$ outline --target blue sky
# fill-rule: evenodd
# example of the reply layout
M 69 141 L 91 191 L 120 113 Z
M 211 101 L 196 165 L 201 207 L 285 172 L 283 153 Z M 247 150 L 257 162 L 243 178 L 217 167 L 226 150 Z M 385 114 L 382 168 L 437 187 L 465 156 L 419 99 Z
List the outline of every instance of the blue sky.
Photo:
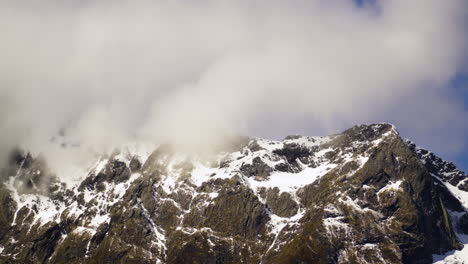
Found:
M 455 94 L 459 96 L 464 99 L 463 100 L 465 109 L 466 110 L 468 111 L 468 74 L 464 74 L 466 75 L 460 75 L 456 78 L 454 80 L 452 84 L 452 90 L 453 88 Z M 468 173 L 468 148 L 465 144 L 464 151 L 455 157 L 454 163 L 457 165 L 467 173 Z M 468 142 L 468 133 L 466 133 L 465 138 L 465 142 Z M 468 116 L 465 117 L 468 118 Z
M 415 136 L 414 131 L 406 130 L 404 126 L 402 127 L 397 125 L 403 137 L 407 137 L 422 147 L 426 148 L 442 158 L 452 162 L 460 169 L 467 173 L 468 173 L 468 134 L 466 130 L 462 131 L 463 139 L 460 140 L 462 143 L 461 151 L 453 151 L 455 152 L 448 151 L 442 147 L 438 149 L 438 148 L 431 146 L 432 142 L 425 142 L 430 145 L 428 147 L 423 143 L 427 135 L 434 134 L 431 138 L 432 141 L 439 139 L 441 144 L 433 144 L 443 146 L 446 141 L 448 143 L 452 140 L 447 136 L 452 133 L 439 130 L 431 131 L 422 137 Z M 468 111 L 468 74 L 458 74 L 446 87 L 446 92 L 451 98 L 455 98 L 450 102 L 455 103 L 460 102 L 462 103 L 466 114 Z M 452 125 L 450 124 L 443 130 L 449 131 L 458 125 Z M 468 116 L 463 116 L 460 118 L 455 120 L 463 121 L 468 119 Z M 391 122 L 392 123 L 399 123 L 398 119 Z M 460 115 L 465 113 L 459 112 Z
M 454 161 L 457 166 L 467 173 L 468 171 L 468 151 L 466 150 L 459 155 L 458 156 L 455 161 Z
M 458 74 L 448 86 L 448 93 L 459 99 L 463 101 L 464 108 L 467 113 L 468 111 L 468 74 Z M 464 140 L 465 143 L 462 151 L 456 154 L 450 153 L 439 153 L 435 152 L 443 158 L 449 160 L 453 162 L 461 169 L 468 173 L 468 133 L 465 133 Z M 375 4 L 377 0 L 352 0 L 356 5 L 363 8 L 367 6 Z M 418 138 L 410 138 L 418 143 Z M 445 137 L 441 136 L 440 140 L 446 140 Z M 398 123 L 398 120 L 393 121 Z M 465 117 L 468 119 L 468 116 Z

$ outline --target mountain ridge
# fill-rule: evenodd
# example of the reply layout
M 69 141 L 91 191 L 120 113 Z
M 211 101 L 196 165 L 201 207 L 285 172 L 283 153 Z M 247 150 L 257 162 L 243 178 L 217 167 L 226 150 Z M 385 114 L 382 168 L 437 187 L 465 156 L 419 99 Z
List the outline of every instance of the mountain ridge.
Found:
M 458 258 L 464 244 L 463 234 L 468 230 L 466 175 L 452 164 L 400 137 L 395 127 L 389 124 L 358 125 L 341 133 L 325 137 L 288 136 L 282 141 L 248 138 L 239 139 L 236 151 L 219 153 L 206 159 L 178 152 L 165 144 L 150 153 L 134 153 L 129 149 L 100 158 L 79 185 L 70 188 L 53 176 L 43 158 L 17 152 L 13 155 L 9 167 L 1 171 L 0 202 L 4 209 L 0 217 L 0 262 L 10 263 L 314 263 L 430 263 L 435 260 Z

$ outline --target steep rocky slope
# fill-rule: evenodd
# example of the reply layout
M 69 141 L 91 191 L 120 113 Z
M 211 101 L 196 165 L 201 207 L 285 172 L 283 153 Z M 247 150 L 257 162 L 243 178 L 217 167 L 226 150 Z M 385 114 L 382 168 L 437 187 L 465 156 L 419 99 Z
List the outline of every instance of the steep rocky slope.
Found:
M 76 186 L 66 186 L 48 169 L 46 160 L 17 151 L 12 153 L 9 166 L 1 171 L 0 198 L 0 263 L 430 263 L 434 261 L 463 261 L 466 240 L 464 233 L 468 233 L 468 187 L 467 176 L 452 164 L 400 137 L 393 126 L 385 124 L 356 126 L 339 134 L 326 137 L 289 136 L 283 141 L 241 138 L 231 151 L 220 151 L 218 155 L 198 156 L 181 153 L 164 144 L 151 153 L 124 147 L 107 156 L 101 156 Z

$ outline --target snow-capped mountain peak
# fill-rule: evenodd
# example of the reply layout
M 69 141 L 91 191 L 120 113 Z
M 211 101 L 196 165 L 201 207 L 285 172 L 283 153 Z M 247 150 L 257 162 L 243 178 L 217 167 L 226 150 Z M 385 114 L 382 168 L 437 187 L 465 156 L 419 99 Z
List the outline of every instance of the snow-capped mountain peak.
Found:
M 79 263 L 288 263 L 300 261 L 307 263 L 321 262 L 328 263 L 428 263 L 432 261 L 457 259 L 464 254 L 465 234 L 468 230 L 466 176 L 452 164 L 400 137 L 395 127 L 388 124 L 356 126 L 341 133 L 325 137 L 289 136 L 280 141 L 255 138 L 240 138 L 234 147 L 208 155 L 200 155 L 178 151 L 169 145 L 162 145 L 153 150 L 137 144 L 127 144 L 106 155 L 98 155 L 92 165 L 86 168 L 74 185 L 64 183 L 47 166 L 46 160 L 19 152 L 13 154 L 9 167 L 3 170 L 0 201 L 4 209 L 0 219 L 0 260 L 6 262 Z

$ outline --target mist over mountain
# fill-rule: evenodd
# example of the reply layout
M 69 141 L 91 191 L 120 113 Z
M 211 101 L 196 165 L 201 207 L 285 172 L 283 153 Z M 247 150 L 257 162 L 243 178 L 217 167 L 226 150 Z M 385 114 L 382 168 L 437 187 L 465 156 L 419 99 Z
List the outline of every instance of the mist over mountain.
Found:
M 160 0 L 2 0 L 0 10 L 0 263 L 257 263 L 468 263 L 468 185 L 466 172 L 468 143 L 468 0 L 359 0 L 235 0 L 170 1 Z
M 326 1 L 202 1 L 196 4 L 185 1 L 79 1 L 69 0 L 21 1 L 8 0 L 0 2 L 0 29 L 2 33 L 0 51 L 0 127 L 3 132 L 0 143 L 3 149 L 20 145 L 55 159 L 54 150 L 48 150 L 49 138 L 65 128 L 69 136 L 97 151 L 108 151 L 122 142 L 134 141 L 134 137 L 157 144 L 170 140 L 194 149 L 207 145 L 194 143 L 223 141 L 225 134 L 243 134 L 278 139 L 287 134 L 299 133 L 325 135 L 361 123 L 388 121 L 395 123 L 406 136 L 416 139 L 424 146 L 450 157 L 464 149 L 467 127 L 466 110 L 461 99 L 449 87 L 451 81 L 459 72 L 466 72 L 467 40 L 466 27 L 468 4 L 464 0 L 444 1 L 363 1 L 358 5 L 352 0 Z

